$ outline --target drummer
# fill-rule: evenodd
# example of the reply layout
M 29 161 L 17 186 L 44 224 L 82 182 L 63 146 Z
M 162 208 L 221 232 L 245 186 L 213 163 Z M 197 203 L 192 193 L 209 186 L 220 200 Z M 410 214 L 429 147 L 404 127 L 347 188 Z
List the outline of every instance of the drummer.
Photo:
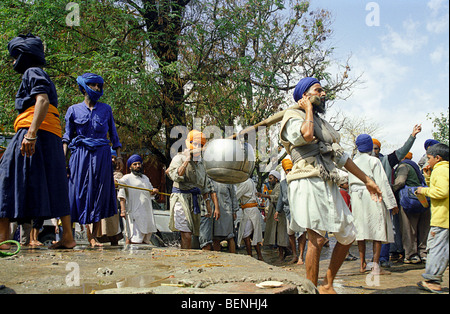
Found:
M 172 160 L 166 173 L 173 182 L 173 186 L 172 193 L 170 197 L 170 217 L 169 228 L 173 231 L 177 231 L 181 233 L 181 249 L 191 249 L 192 236 L 200 236 L 200 225 L 201 217 L 212 217 L 216 219 L 220 218 L 220 210 L 213 184 L 207 175 L 204 165 L 201 160 L 201 151 L 206 142 L 206 138 L 203 133 L 193 129 L 188 135 L 186 141 L 187 148 L 182 152 L 177 154 Z M 211 198 L 215 209 L 212 213 L 211 204 Z M 211 230 L 211 239 L 212 237 L 212 227 Z M 202 230 L 207 229 L 202 227 Z

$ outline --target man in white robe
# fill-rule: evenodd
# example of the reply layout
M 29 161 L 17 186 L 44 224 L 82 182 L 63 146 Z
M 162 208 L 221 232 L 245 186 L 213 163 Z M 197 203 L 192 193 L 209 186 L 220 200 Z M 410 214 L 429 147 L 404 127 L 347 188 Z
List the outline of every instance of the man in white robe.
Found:
M 374 199 L 381 200 L 381 192 L 375 182 L 362 172 L 353 162 L 339 145 L 340 137 L 330 124 L 317 114 L 325 112 L 325 101 L 326 93 L 317 79 L 308 77 L 301 80 L 297 85 L 294 91 L 294 100 L 298 103 L 299 109 L 290 109 L 285 112 L 281 125 L 280 140 L 293 161 L 294 165 L 291 172 L 287 175 L 289 202 L 292 217 L 299 226 L 307 229 L 309 243 L 305 261 L 307 276 L 317 287 L 318 281 L 320 254 L 325 241 L 325 232 L 332 232 L 338 242 L 334 249 L 327 273 L 319 289 L 319 293 L 336 293 L 333 287 L 333 281 L 347 254 L 351 244 L 355 239 L 356 233 L 353 223 L 353 217 L 340 193 L 337 183 L 340 178 L 335 165 L 345 168 L 362 180 Z
M 258 207 L 256 195 L 256 187 L 254 182 L 249 178 L 244 182 L 236 185 L 236 197 L 240 202 L 243 214 L 238 233 L 238 246 L 243 239 L 244 241 L 248 255 L 252 256 L 252 246 L 254 246 L 259 260 L 263 260 L 261 249 L 261 245 L 263 240 L 262 235 L 262 227 L 261 223 L 262 217 Z
M 365 252 L 366 248 L 365 241 L 369 240 L 373 241 L 373 274 L 388 274 L 388 272 L 381 269 L 379 265 L 381 249 L 382 243 L 390 243 L 394 242 L 394 231 L 389 209 L 394 214 L 398 213 L 397 203 L 382 164 L 378 158 L 370 155 L 372 151 L 372 138 L 366 134 L 361 134 L 356 138 L 356 143 L 359 153 L 354 160 L 355 164 L 375 181 L 382 191 L 383 197 L 382 202 L 371 202 L 369 194 L 362 181 L 350 173 L 348 177 L 350 189 L 352 211 L 357 232 L 356 239 L 358 242 L 360 257 L 360 272 L 366 272 Z
M 159 189 L 153 187 L 148 177 L 142 173 L 142 158 L 138 155 L 132 155 L 127 162 L 127 166 L 132 172 L 125 175 L 117 181 L 121 184 L 152 190 L 152 192 L 136 189 L 124 187 L 119 190 L 118 197 L 120 201 L 121 209 L 121 216 L 126 217 L 126 221 L 129 228 L 127 243 L 138 244 L 144 243 L 149 244 L 152 233 L 157 232 L 152 205 L 152 200 Z

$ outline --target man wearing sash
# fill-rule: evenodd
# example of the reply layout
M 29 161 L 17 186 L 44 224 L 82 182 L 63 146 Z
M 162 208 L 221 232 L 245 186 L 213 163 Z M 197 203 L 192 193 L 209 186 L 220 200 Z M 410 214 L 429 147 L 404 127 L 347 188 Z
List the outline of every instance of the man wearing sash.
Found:
M 71 150 L 69 165 L 70 176 L 69 181 L 69 193 L 72 221 L 85 225 L 94 224 L 91 232 L 92 236 L 89 240 L 91 246 L 103 246 L 95 237 L 101 225 L 101 219 L 115 216 L 118 211 L 111 159 L 111 148 L 109 142 L 118 155 L 117 160 L 121 167 L 123 165 L 120 153 L 121 146 L 115 125 L 111 107 L 107 104 L 98 101 L 103 94 L 103 77 L 90 73 L 86 73 L 77 78 L 78 87 L 86 99 L 82 102 L 69 107 L 65 117 L 66 125 L 63 140 L 64 154 L 67 154 L 67 148 Z
M 247 180 L 236 185 L 236 196 L 239 201 L 243 213 L 238 234 L 238 245 L 240 245 L 243 239 L 244 241 L 248 255 L 252 256 L 252 246 L 254 246 L 257 253 L 257 259 L 263 261 L 263 258 L 261 248 L 263 240 L 262 222 L 262 217 L 258 207 L 256 194 L 257 192 L 255 184 L 251 178 L 248 178 Z
M 374 200 L 381 200 L 381 192 L 377 185 L 355 165 L 339 144 L 340 136 L 327 121 L 318 115 L 325 112 L 325 98 L 326 94 L 319 81 L 314 78 L 307 77 L 299 81 L 294 91 L 294 100 L 299 104 L 299 109 L 291 109 L 286 111 L 281 124 L 280 140 L 294 163 L 292 170 L 287 176 L 289 188 L 289 201 L 292 218 L 299 226 L 307 229 L 309 243 L 305 261 L 307 274 L 307 278 L 317 286 L 318 280 L 320 253 L 325 242 L 325 232 L 332 232 L 337 240 L 327 273 L 319 289 L 320 293 L 335 293 L 333 286 L 333 281 L 356 235 L 352 216 L 339 191 L 338 183 L 340 178 L 336 168 L 343 166 L 363 182 Z M 321 100 L 317 103 L 309 97 L 316 96 Z
M 46 72 L 41 67 L 46 64 L 42 40 L 38 37 L 29 34 L 19 36 L 10 41 L 8 45 L 9 54 L 14 58 L 14 70 L 23 75 L 21 84 L 15 100 L 15 109 L 20 113 L 15 121 L 14 126 L 16 133 L 6 150 L 0 162 L 0 242 L 9 239 L 9 221 L 23 222 L 32 219 L 46 219 L 59 217 L 62 221 L 63 233 L 61 240 L 54 244 L 49 248 L 73 248 L 76 244 L 72 235 L 65 163 L 61 138 L 62 132 L 59 117 L 56 88 Z M 4 244 L 1 249 L 7 249 L 10 245 Z
M 210 217 L 212 214 L 214 219 L 219 219 L 220 215 L 220 211 L 216 193 L 211 179 L 207 176 L 205 167 L 201 160 L 201 151 L 202 147 L 206 142 L 206 137 L 200 132 L 196 130 L 191 130 L 188 135 L 186 141 L 187 148 L 181 153 L 178 153 L 172 160 L 166 172 L 171 180 L 173 180 L 173 187 L 170 199 L 170 217 L 169 228 L 173 231 L 177 231 L 181 232 L 181 249 L 190 249 L 191 245 L 192 235 L 199 236 L 200 232 L 201 217 Z M 211 198 L 214 203 L 215 211 L 213 213 L 209 202 Z M 205 227 L 205 229 L 212 231 L 212 228 Z M 211 234 L 211 243 L 212 241 L 212 232 Z

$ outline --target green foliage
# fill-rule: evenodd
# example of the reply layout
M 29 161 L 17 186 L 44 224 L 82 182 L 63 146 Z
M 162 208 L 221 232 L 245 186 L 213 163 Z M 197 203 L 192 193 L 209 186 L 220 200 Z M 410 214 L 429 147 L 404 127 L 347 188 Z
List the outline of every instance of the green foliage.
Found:
M 436 117 L 436 115 L 431 116 L 430 114 L 427 115 L 427 119 L 431 120 L 433 124 L 434 128 L 432 134 L 434 139 L 435 139 L 442 143 L 449 145 L 449 113 L 448 109 L 446 114 L 442 112 L 440 113 L 438 117 Z
M 170 139 L 170 132 L 175 125 L 192 126 L 192 116 L 201 118 L 204 126 L 212 124 L 220 127 L 253 125 L 292 103 L 291 91 L 302 76 L 314 76 L 327 82 L 327 89 L 334 99 L 338 93 L 346 90 L 351 82 L 347 77 L 334 82 L 327 70 L 332 50 L 323 44 L 331 34 L 330 13 L 324 10 L 310 11 L 309 1 L 237 0 L 159 0 L 123 1 L 103 0 L 79 0 L 80 26 L 67 26 L 66 18 L 70 11 L 66 11 L 67 0 L 37 0 L 33 1 L 3 0 L 0 4 L 0 45 L 5 48 L 0 50 L 0 121 L 2 129 L 11 131 L 14 117 L 14 97 L 20 82 L 20 76 L 13 71 L 6 47 L 8 41 L 18 34 L 30 32 L 41 37 L 44 42 L 47 61 L 47 71 L 57 87 L 60 111 L 63 118 L 68 107 L 83 100 L 76 83 L 76 77 L 86 72 L 94 72 L 105 78 L 105 93 L 101 100 L 112 106 L 121 141 L 126 152 L 148 147 L 166 166 L 170 161 L 170 145 L 178 139 Z

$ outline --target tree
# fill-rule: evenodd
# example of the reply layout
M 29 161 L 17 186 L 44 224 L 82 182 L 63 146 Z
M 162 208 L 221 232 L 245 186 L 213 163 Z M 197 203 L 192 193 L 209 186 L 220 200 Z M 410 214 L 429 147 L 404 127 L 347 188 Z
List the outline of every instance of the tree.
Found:
M 434 128 L 432 134 L 434 139 L 435 139 L 442 143 L 449 145 L 449 110 L 447 110 L 446 116 L 445 113 L 441 112 L 439 117 L 435 117 L 437 116 L 433 114 L 432 118 L 431 114 L 427 114 L 427 119 L 431 120 L 433 124 Z
M 85 72 L 94 72 L 103 76 L 106 82 L 103 100 L 112 106 L 120 137 L 125 151 L 135 151 L 146 147 L 161 163 L 170 164 L 170 148 L 179 139 L 169 136 L 176 125 L 193 127 L 193 117 L 199 117 L 203 125 L 216 125 L 223 131 L 226 126 L 244 126 L 252 125 L 292 104 L 291 91 L 302 76 L 314 76 L 324 81 L 330 101 L 350 91 L 355 81 L 348 78 L 349 64 L 342 65 L 342 72 L 334 77 L 326 71 L 331 64 L 333 49 L 328 47 L 327 40 L 332 34 L 330 13 L 324 10 L 310 11 L 309 1 L 255 0 L 87 0 L 79 1 L 80 19 L 79 26 L 67 26 L 65 17 L 72 12 L 66 10 L 67 0 L 50 0 L 32 1 L 6 0 L 0 3 L 0 17 L 4 22 L 0 27 L 2 35 L 0 43 L 5 47 L 8 40 L 20 33 L 33 32 L 44 40 L 48 63 L 47 70 L 57 86 L 62 117 L 67 107 L 82 100 L 75 81 L 76 77 Z M 1 125 L 10 130 L 12 125 L 7 123 L 13 114 L 14 94 L 20 80 L 9 65 L 0 67 L 0 103 L 8 108 L 0 116 Z M 6 50 L 1 50 L 1 62 L 5 65 L 9 62 Z

